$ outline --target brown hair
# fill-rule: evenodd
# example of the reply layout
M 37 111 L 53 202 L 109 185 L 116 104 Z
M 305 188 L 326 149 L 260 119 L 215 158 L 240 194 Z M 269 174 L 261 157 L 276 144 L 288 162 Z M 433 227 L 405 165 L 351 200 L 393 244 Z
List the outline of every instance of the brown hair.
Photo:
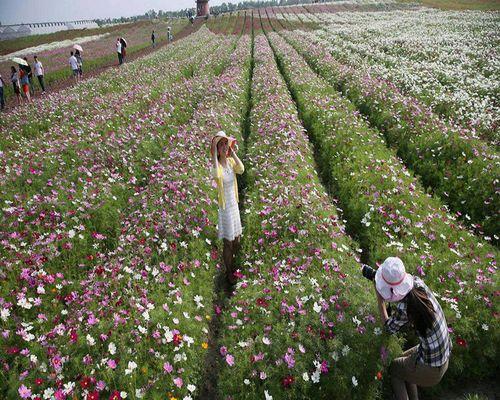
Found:
M 220 146 L 222 142 L 223 144 L 223 140 L 228 140 L 224 138 L 221 139 L 217 142 L 216 149 L 217 158 L 220 163 L 219 145 Z
M 425 337 L 427 330 L 432 328 L 435 320 L 435 309 L 424 288 L 419 287 L 415 287 L 406 295 L 407 313 L 409 319 L 413 324 L 420 335 Z

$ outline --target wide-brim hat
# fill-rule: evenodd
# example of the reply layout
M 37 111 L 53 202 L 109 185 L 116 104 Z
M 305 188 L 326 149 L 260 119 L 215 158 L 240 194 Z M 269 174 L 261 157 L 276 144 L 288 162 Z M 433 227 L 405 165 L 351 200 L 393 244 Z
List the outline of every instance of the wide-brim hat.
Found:
M 414 285 L 414 280 L 412 275 L 406 272 L 402 260 L 397 257 L 389 257 L 381 264 L 376 273 L 375 278 L 376 288 L 379 294 L 388 302 L 396 302 L 402 300 L 412 289 Z
M 230 149 L 233 149 L 237 142 L 238 141 L 234 138 L 229 136 L 228 137 L 224 131 L 220 131 L 212 138 L 211 143 L 210 150 L 212 157 L 213 155 L 213 149 L 217 147 L 219 141 L 224 139 L 228 140 Z

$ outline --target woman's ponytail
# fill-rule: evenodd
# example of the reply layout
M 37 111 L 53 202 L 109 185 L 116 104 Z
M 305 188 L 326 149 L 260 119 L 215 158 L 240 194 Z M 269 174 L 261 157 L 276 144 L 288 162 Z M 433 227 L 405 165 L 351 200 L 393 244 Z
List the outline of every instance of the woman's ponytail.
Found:
M 424 288 L 415 287 L 406 295 L 407 311 L 408 317 L 413 324 L 420 335 L 421 336 L 425 337 L 427 330 L 431 329 L 435 320 L 435 310 L 433 305 L 426 293 Z

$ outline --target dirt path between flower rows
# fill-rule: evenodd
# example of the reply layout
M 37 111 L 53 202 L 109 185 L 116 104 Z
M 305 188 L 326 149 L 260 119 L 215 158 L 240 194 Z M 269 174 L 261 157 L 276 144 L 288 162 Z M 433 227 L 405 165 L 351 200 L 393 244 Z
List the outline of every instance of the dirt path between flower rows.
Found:
M 169 42 L 161 42 L 154 48 L 150 46 L 127 55 L 127 63 L 133 61 L 150 54 L 169 45 Z M 184 38 L 197 31 L 205 23 L 205 19 L 198 19 L 192 24 L 186 25 L 174 38 L 173 43 Z M 97 76 L 111 68 L 118 67 L 118 59 L 110 61 L 85 73 L 83 79 L 83 81 Z M 69 77 L 62 80 L 57 81 L 53 83 L 47 88 L 47 92 L 52 93 L 56 93 L 62 90 L 66 89 L 75 85 L 74 77 Z M 13 96 L 6 100 L 5 112 L 9 112 L 18 107 L 17 102 Z M 43 96 L 39 92 L 35 92 L 37 93 L 33 99 L 34 102 L 43 101 Z
M 221 357 L 219 353 L 219 342 L 221 331 L 223 327 L 223 315 L 234 287 L 229 281 L 224 268 L 219 270 L 216 276 L 214 286 L 213 315 L 209 325 L 209 339 L 208 337 L 209 348 L 205 358 L 205 362 L 202 382 L 204 383 L 196 400 L 218 400 L 218 386 Z M 252 99 L 252 87 L 254 64 L 254 42 L 253 15 L 245 17 L 245 21 L 251 22 L 248 32 L 245 28 L 248 26 L 244 23 L 242 34 L 250 34 L 252 39 L 249 72 L 246 91 L 247 93 L 247 101 L 241 125 L 241 129 L 243 138 L 243 150 L 242 159 L 246 159 L 248 138 L 250 133 L 250 114 L 253 106 Z M 239 179 L 239 209 L 242 216 L 242 225 L 244 225 L 244 212 L 246 180 L 247 172 Z M 242 264 L 242 255 L 239 250 L 236 256 L 235 265 L 238 266 Z

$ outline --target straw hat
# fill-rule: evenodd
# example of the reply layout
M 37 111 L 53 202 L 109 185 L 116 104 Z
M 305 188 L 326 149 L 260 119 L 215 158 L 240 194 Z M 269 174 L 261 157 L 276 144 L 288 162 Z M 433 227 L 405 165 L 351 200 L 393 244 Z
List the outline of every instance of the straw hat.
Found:
M 409 292 L 413 288 L 414 282 L 413 275 L 406 273 L 403 263 L 398 257 L 388 257 L 377 270 L 375 277 L 376 288 L 379 293 L 386 301 L 395 302 L 402 300 Z
M 210 151 L 212 156 L 213 156 L 213 149 L 217 147 L 219 141 L 223 139 L 224 139 L 228 140 L 230 149 L 234 149 L 235 145 L 236 145 L 237 141 L 235 138 L 227 136 L 224 131 L 220 131 L 212 138 L 211 143 Z

